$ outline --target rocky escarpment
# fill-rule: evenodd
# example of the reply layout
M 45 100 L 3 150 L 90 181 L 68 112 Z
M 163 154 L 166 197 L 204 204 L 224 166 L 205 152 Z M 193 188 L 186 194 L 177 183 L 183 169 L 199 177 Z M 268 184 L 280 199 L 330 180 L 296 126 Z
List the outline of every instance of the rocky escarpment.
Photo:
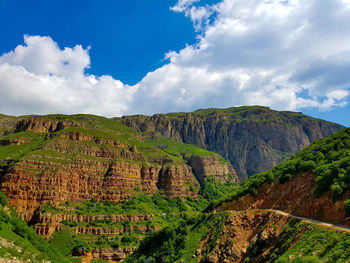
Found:
M 123 248 L 107 248 L 93 249 L 91 253 L 94 259 L 95 258 L 96 258 L 110 262 L 121 262 L 137 248 L 133 247 L 125 247 Z
M 244 196 L 236 200 L 222 203 L 220 207 L 217 208 L 218 211 L 233 210 L 262 209 L 274 209 L 283 211 L 293 215 L 310 218 L 342 225 L 350 225 L 350 217 L 346 217 L 344 209 L 344 202 L 350 194 L 350 190 L 343 194 L 343 198 L 337 202 L 333 202 L 332 197 L 332 192 L 329 191 L 317 199 L 314 193 L 316 187 L 314 174 L 310 172 L 306 172 L 292 178 L 292 179 L 282 184 L 276 182 L 271 185 L 267 184 L 262 185 L 258 190 L 257 195 L 254 196 L 250 194 Z
M 0 136 L 6 135 L 11 133 L 16 129 L 16 125 L 18 121 L 16 117 L 12 116 L 9 116 L 0 114 Z
M 272 211 L 254 210 L 248 210 L 246 211 L 242 211 L 230 212 L 227 218 L 221 235 L 211 253 L 206 258 L 206 262 L 210 263 L 229 262 L 243 262 L 248 256 L 250 246 L 256 242 L 259 238 L 264 244 L 264 250 L 260 252 L 262 255 L 270 250 L 276 242 L 281 234 L 284 226 L 288 223 L 289 219 L 288 217 L 276 213 Z M 256 257 L 254 262 L 259 262 Z
M 87 215 L 75 214 L 53 213 L 43 212 L 45 213 L 37 213 L 35 218 L 31 221 L 35 222 L 34 227 L 37 233 L 46 238 L 50 238 L 55 231 L 63 230 L 66 224 L 76 223 L 76 226 L 72 226 L 72 231 L 78 234 L 85 235 L 117 235 L 127 233 L 129 234 L 136 231 L 140 233 L 148 232 L 160 229 L 160 226 L 136 225 L 131 225 L 130 223 L 151 221 L 155 219 L 155 215 L 151 214 L 146 214 L 134 215 L 128 214 L 106 215 Z M 96 222 L 107 222 L 111 223 L 120 222 L 118 223 L 129 222 L 127 225 L 123 226 L 123 225 L 115 227 L 100 227 L 90 226 L 87 224 Z M 79 223 L 83 223 L 80 226 Z
M 225 183 L 229 181 L 235 182 L 239 182 L 238 176 L 234 168 L 227 162 L 218 159 L 217 156 L 197 156 L 188 158 L 188 163 L 191 167 L 193 172 L 200 184 L 204 182 L 208 176 L 212 176 L 222 183 Z
M 190 113 L 180 113 L 158 114 L 151 116 L 136 115 L 132 116 L 125 116 L 119 119 L 126 125 L 140 131 L 154 131 L 159 132 L 164 136 L 182 142 L 194 144 L 208 150 L 217 152 L 232 164 L 241 178 L 245 178 L 256 173 L 267 170 L 289 157 L 311 143 L 312 141 L 326 137 L 342 128 L 340 125 L 312 118 L 300 113 L 273 111 L 266 107 L 253 106 L 224 109 L 214 109 L 200 110 Z
M 94 198 L 99 202 L 109 201 L 118 202 L 126 201 L 138 194 L 152 195 L 159 192 L 163 195 L 169 197 L 197 197 L 199 188 L 198 180 L 203 181 L 206 176 L 214 176 L 222 182 L 238 180 L 234 169 L 217 154 L 204 151 L 204 155 L 197 155 L 193 153 L 198 150 L 193 146 L 177 144 L 175 149 L 189 149 L 193 151 L 190 157 L 184 160 L 181 152 L 173 152 L 169 153 L 158 148 L 151 143 L 143 142 L 141 134 L 116 121 L 100 117 L 88 115 L 76 115 L 70 116 L 59 115 L 16 117 L 17 123 L 13 125 L 12 135 L 0 138 L 1 153 L 4 157 L 0 165 L 1 179 L 1 190 L 9 197 L 9 202 L 25 220 L 30 221 L 36 211 L 43 202 L 56 206 L 63 202 L 78 202 Z
M 191 196 L 196 197 L 197 193 L 191 192 L 188 185 L 198 186 L 198 182 L 194 176 L 190 167 L 185 164 L 175 164 L 159 165 L 141 164 L 146 161 L 141 153 L 133 152 L 118 147 L 121 143 L 106 144 L 100 145 L 92 141 L 82 140 L 87 136 L 71 136 L 63 134 L 48 141 L 42 146 L 42 150 L 38 150 L 30 153 L 5 169 L 1 178 L 1 190 L 9 197 L 9 202 L 24 219 L 30 220 L 42 202 L 49 202 L 54 205 L 67 201 L 74 202 L 95 198 L 98 202 L 109 201 L 120 202 L 130 199 L 139 191 L 145 194 L 154 194 L 161 189 L 167 196 Z

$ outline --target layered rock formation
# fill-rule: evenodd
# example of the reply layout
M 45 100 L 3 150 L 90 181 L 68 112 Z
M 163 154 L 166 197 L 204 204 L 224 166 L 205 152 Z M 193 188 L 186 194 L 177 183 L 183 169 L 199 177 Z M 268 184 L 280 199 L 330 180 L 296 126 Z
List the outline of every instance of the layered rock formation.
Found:
M 158 114 L 151 116 L 136 115 L 132 116 L 125 116 L 120 119 L 126 125 L 140 131 L 158 131 L 164 136 L 182 142 L 194 144 L 202 148 L 217 152 L 232 164 L 241 178 L 245 178 L 256 173 L 268 170 L 297 152 L 315 140 L 326 137 L 342 128 L 340 125 L 312 118 L 297 112 L 280 112 L 271 110 L 267 107 L 253 106 L 222 109 L 212 109 L 200 110 L 190 113 L 180 113 Z
M 217 156 L 197 156 L 188 158 L 188 163 L 191 167 L 193 172 L 200 184 L 204 182 L 208 176 L 212 176 L 218 180 L 219 182 L 224 183 L 229 181 L 238 182 L 239 180 L 237 173 L 233 167 L 227 162 L 218 159 Z
M 122 210 L 114 210 L 114 214 L 93 214 L 85 207 L 83 212 L 75 210 L 77 206 L 94 201 L 99 204 L 106 203 L 106 201 L 121 203 L 141 194 L 151 196 L 158 194 L 166 198 L 178 197 L 185 199 L 189 197 L 197 198 L 200 186 L 199 181 L 204 182 L 207 176 L 212 176 L 223 182 L 238 182 L 235 170 L 217 154 L 199 149 L 194 146 L 180 144 L 158 136 L 164 143 L 174 146 L 174 150 L 169 152 L 166 146 L 158 147 L 157 143 L 148 137 L 131 129 L 119 122 L 96 116 L 85 115 L 65 116 L 60 114 L 50 116 L 6 117 L 0 120 L 3 132 L 9 135 L 0 138 L 0 173 L 1 191 L 7 195 L 9 203 L 21 217 L 32 224 L 38 233 L 48 239 L 53 238 L 55 231 L 66 231 L 82 236 L 90 243 L 95 244 L 101 236 L 112 242 L 119 241 L 126 235 L 140 240 L 149 231 L 159 230 L 166 221 L 166 214 L 127 214 Z M 123 247 L 93 249 L 84 260 L 95 258 L 119 262 L 132 252 L 137 241 L 131 244 L 123 243 Z M 44 207 L 49 207 L 53 212 L 47 212 Z M 185 157 L 184 150 L 191 154 Z
M 192 168 L 184 163 L 176 164 L 161 155 L 151 160 L 154 161 L 158 159 L 159 163 L 149 164 L 141 152 L 131 151 L 132 146 L 117 139 L 89 134 L 90 130 L 74 131 L 69 130 L 60 133 L 47 133 L 51 131 L 56 132 L 63 129 L 67 122 L 47 120 L 43 118 L 32 118 L 18 122 L 17 131 L 46 133 L 45 139 L 40 146 L 40 150 L 32 151 L 14 162 L 9 162 L 7 166 L 2 166 L 1 189 L 9 198 L 9 202 L 23 218 L 29 221 L 42 202 L 49 202 L 54 205 L 67 201 L 74 202 L 96 198 L 98 202 L 107 201 L 121 202 L 129 199 L 136 194 L 136 189 L 146 194 L 153 194 L 162 189 L 169 196 L 189 196 L 196 197 L 197 193 L 191 192 L 188 186 L 190 184 L 198 188 L 198 183 L 192 172 Z M 18 140 L 12 140 L 11 142 L 18 144 Z

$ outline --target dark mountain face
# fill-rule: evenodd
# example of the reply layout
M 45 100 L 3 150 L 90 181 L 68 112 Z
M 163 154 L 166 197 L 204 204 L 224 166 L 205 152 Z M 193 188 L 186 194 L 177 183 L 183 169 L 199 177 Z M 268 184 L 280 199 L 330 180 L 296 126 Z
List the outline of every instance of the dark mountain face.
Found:
M 268 170 L 297 152 L 315 140 L 326 137 L 342 128 L 341 125 L 317 119 L 295 112 L 281 112 L 272 110 L 266 107 L 256 106 L 249 107 L 239 107 L 224 109 L 208 109 L 200 110 L 190 113 L 180 113 L 158 114 L 151 116 L 136 115 L 132 116 L 125 116 L 120 119 L 126 125 L 142 132 L 149 131 L 159 132 L 164 136 L 180 142 L 190 143 L 211 151 L 215 151 L 231 162 L 242 180 L 256 173 Z

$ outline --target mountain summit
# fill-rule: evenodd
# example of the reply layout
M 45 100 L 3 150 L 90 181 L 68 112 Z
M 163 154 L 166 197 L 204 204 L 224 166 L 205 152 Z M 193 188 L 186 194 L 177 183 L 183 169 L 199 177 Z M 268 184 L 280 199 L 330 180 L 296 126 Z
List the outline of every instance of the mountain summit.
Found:
M 245 106 L 222 109 L 211 108 L 207 109 L 202 109 L 189 113 L 181 112 L 177 113 L 159 114 L 148 116 L 141 115 L 125 116 L 119 119 L 126 125 L 139 131 L 156 131 L 168 138 L 181 142 L 193 144 L 205 149 L 216 152 L 231 162 L 240 177 L 244 179 L 254 174 L 268 170 L 274 166 L 290 157 L 315 140 L 324 138 L 344 127 L 341 125 L 310 117 L 299 112 L 277 111 L 261 106 Z

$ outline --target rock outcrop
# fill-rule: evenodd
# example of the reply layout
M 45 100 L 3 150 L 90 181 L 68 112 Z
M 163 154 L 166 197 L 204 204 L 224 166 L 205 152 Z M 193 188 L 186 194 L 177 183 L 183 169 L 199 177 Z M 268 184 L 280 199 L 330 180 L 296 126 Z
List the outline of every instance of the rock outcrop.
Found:
M 334 203 L 332 200 L 332 192 L 330 191 L 318 198 L 315 196 L 314 191 L 316 187 L 314 174 L 310 172 L 306 172 L 292 178 L 292 179 L 283 184 L 277 183 L 271 184 L 265 184 L 260 187 L 256 196 L 248 194 L 236 200 L 222 203 L 217 209 L 218 211 L 233 210 L 262 209 L 271 209 L 280 210 L 296 216 L 315 219 L 342 225 L 350 225 L 350 217 L 346 217 L 343 204 L 350 194 L 350 189 L 344 194 L 342 199 Z
M 230 181 L 235 182 L 239 182 L 238 176 L 234 168 L 227 162 L 223 160 L 219 160 L 217 156 L 196 156 L 188 159 L 188 163 L 191 167 L 194 174 L 199 182 L 199 183 L 203 183 L 206 179 L 206 177 L 211 176 L 215 177 L 219 181 L 223 183 Z
M 297 152 L 315 140 L 324 138 L 342 128 L 340 125 L 312 118 L 297 112 L 280 112 L 271 110 L 267 107 L 254 106 L 223 109 L 212 109 L 200 110 L 190 113 L 180 113 L 158 114 L 151 116 L 136 115 L 117 118 L 128 126 L 140 131 L 155 131 L 160 133 L 164 136 L 180 142 L 191 143 L 208 150 L 217 152 L 232 164 L 239 176 L 243 179 L 256 173 L 268 170 Z

